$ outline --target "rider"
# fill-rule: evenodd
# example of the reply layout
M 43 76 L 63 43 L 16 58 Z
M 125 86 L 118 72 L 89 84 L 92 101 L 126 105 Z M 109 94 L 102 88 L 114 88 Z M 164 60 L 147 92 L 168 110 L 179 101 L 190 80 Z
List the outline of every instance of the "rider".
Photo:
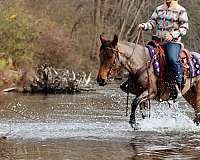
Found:
M 165 51 L 167 63 L 168 64 L 170 65 L 179 90 L 180 92 L 182 88 L 182 71 L 181 64 L 179 60 L 179 55 L 181 48 L 180 42 L 182 36 L 186 35 L 187 32 L 189 28 L 188 23 L 188 18 L 187 13 L 185 8 L 178 4 L 178 0 L 164 0 L 164 4 L 160 6 L 157 7 L 154 12 L 150 18 L 146 23 L 142 23 L 138 25 L 138 29 L 149 30 L 156 29 L 156 36 L 160 39 L 163 44 L 164 49 Z

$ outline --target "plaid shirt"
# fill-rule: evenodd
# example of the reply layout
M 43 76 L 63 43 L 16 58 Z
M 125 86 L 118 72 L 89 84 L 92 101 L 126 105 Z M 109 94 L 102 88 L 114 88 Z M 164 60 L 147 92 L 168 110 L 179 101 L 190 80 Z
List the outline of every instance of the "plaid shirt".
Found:
M 189 28 L 188 22 L 188 18 L 187 13 L 185 8 L 179 5 L 177 1 L 172 1 L 169 7 L 165 4 L 158 6 L 147 23 L 143 23 L 145 27 L 145 30 L 149 30 L 156 29 L 156 36 L 157 36 L 163 40 L 166 34 L 166 33 L 170 33 L 172 35 L 173 39 L 173 41 L 180 41 L 182 36 L 186 35 L 187 32 Z

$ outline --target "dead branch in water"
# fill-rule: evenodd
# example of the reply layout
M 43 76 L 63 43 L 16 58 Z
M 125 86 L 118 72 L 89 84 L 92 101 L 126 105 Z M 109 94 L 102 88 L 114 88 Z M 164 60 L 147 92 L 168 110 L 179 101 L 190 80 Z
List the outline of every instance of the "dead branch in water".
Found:
M 90 85 L 91 78 L 91 74 L 87 75 L 83 72 L 84 73 L 76 73 L 73 71 L 66 70 L 62 69 L 56 69 L 51 66 L 49 66 L 45 64 L 46 65 L 42 65 L 39 67 L 38 68 L 36 72 L 37 77 L 31 85 L 31 92 L 34 93 L 38 92 L 49 93 L 77 93 L 83 91 L 90 91 L 90 89 L 88 88 Z

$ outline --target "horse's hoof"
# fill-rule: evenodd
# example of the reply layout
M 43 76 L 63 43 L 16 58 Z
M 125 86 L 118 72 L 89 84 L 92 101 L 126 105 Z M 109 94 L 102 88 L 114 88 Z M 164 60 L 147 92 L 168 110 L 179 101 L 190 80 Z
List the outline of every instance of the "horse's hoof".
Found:
M 193 121 L 194 121 L 194 122 L 198 127 L 200 124 L 200 114 L 199 113 L 197 114 L 196 115 Z
M 195 120 L 193 120 L 196 125 L 199 126 L 200 123 L 199 120 L 193 119 Z
M 135 129 L 135 124 L 136 126 L 135 122 L 134 122 L 131 120 L 130 119 L 129 123 L 133 129 L 134 127 Z
M 129 123 L 133 129 L 133 127 L 134 123 L 130 120 Z
M 129 123 L 134 130 L 138 130 L 139 129 L 138 125 L 140 124 L 130 121 L 129 122 Z
M 144 119 L 148 116 L 147 115 L 142 114 L 142 119 Z

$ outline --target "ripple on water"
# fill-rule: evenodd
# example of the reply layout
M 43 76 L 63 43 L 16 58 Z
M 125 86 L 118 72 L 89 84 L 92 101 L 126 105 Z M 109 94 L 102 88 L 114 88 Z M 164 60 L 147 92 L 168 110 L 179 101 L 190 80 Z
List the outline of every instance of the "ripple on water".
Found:
M 10 132 L 10 138 L 37 139 L 58 138 L 71 138 L 78 137 L 76 138 L 93 137 L 103 138 L 114 137 L 126 137 L 129 133 L 129 137 L 132 129 L 128 126 L 130 125 L 125 122 L 119 123 L 105 123 L 99 122 L 93 123 L 89 122 L 79 123 L 76 122 L 72 123 L 61 123 L 63 122 L 55 123 L 15 123 L 9 124 L 5 122 L 6 123 L 0 123 L 0 134 L 2 135 L 7 133 Z M 8 128 L 12 128 L 11 132 Z
M 134 131 L 128 123 L 129 117 L 125 117 L 125 113 L 126 95 L 117 90 L 108 90 L 102 90 L 95 94 L 84 94 L 59 96 L 55 95 L 47 96 L 18 96 L 15 101 L 20 103 L 26 109 L 25 114 L 29 112 L 40 119 L 34 120 L 26 120 L 12 113 L 4 112 L 4 117 L 0 123 L 0 135 L 7 135 L 13 141 L 27 142 L 26 147 L 35 148 L 32 146 L 40 146 L 40 140 L 42 140 L 42 147 L 34 152 L 35 154 L 45 149 L 50 153 L 54 152 L 56 148 L 63 147 L 59 153 L 63 156 L 62 153 L 70 159 L 79 159 L 87 155 L 83 160 L 90 159 L 98 159 L 99 155 L 104 157 L 101 159 L 127 159 L 127 154 L 131 160 L 136 158 L 141 159 L 190 159 L 198 157 L 200 137 L 200 127 L 196 127 L 193 123 L 190 114 L 194 112 L 190 107 L 183 105 L 175 105 L 170 108 L 164 104 L 156 105 L 154 102 L 151 107 L 151 118 L 142 119 L 137 109 L 137 119 L 139 130 Z M 49 147 L 49 139 L 52 139 L 52 143 Z M 13 109 L 20 110 L 20 106 Z M 30 142 L 35 142 L 29 147 Z M 29 152 L 24 155 L 33 154 Z M 24 148 L 23 144 L 20 148 Z M 42 155 L 40 154 L 36 159 Z

